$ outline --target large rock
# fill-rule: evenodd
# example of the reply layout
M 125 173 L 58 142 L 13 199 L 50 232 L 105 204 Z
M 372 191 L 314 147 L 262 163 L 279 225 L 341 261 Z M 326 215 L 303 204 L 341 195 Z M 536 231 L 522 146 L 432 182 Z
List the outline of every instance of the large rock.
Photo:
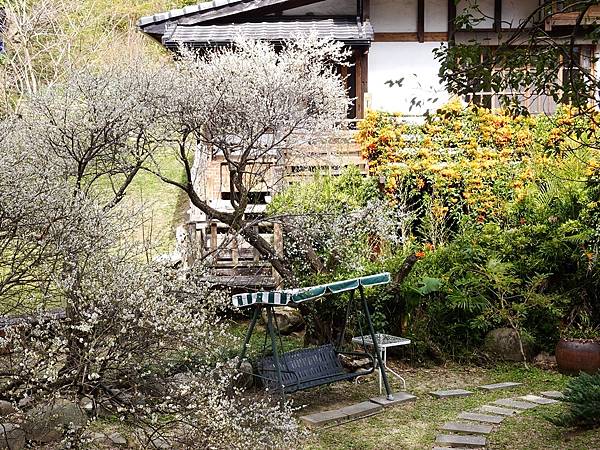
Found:
M 240 368 L 239 373 L 235 381 L 235 385 L 239 388 L 244 389 L 248 389 L 254 385 L 253 367 L 251 363 L 247 361 L 242 361 Z
M 17 425 L 9 423 L 0 423 L 0 449 L 5 450 L 22 450 L 25 446 L 25 432 Z
M 9 402 L 4 400 L 0 400 L 0 417 L 5 417 L 10 415 L 16 412 L 16 410 L 13 405 Z
M 303 329 L 305 325 L 304 319 L 298 309 L 289 307 L 278 307 L 273 309 L 275 321 L 280 333 L 283 335 L 288 335 L 292 333 Z M 268 322 L 266 311 L 263 311 L 263 319 L 266 325 Z
M 87 416 L 80 406 L 76 403 L 63 399 L 59 399 L 49 403 L 37 406 L 31 409 L 27 414 L 26 421 L 24 429 L 27 435 L 27 439 L 40 443 L 46 443 L 60 440 L 67 429 L 79 429 L 84 427 L 87 423 Z
M 540 352 L 533 360 L 533 364 L 541 368 L 548 370 L 555 369 L 557 365 L 556 361 L 556 357 L 545 352 Z
M 509 328 L 499 328 L 491 331 L 486 335 L 484 347 L 486 351 L 503 360 L 508 361 L 523 361 L 523 357 L 521 351 L 519 341 L 519 335 L 516 330 Z M 534 345 L 533 341 L 521 332 L 521 336 L 523 343 L 523 347 L 526 358 L 531 360 Z

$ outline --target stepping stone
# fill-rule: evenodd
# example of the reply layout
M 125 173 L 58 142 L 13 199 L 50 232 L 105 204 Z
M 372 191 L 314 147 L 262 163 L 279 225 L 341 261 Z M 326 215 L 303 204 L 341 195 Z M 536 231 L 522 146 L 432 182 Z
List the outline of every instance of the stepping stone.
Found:
M 454 447 L 434 447 L 433 450 L 468 450 L 463 447 L 462 448 Z
M 388 400 L 386 396 L 375 397 L 370 399 L 371 402 L 380 405 L 384 407 L 393 406 L 405 402 L 414 401 L 417 397 L 413 395 L 403 392 L 393 393 L 393 400 Z
M 492 432 L 493 428 L 491 425 L 485 425 L 469 423 L 451 422 L 447 422 L 441 429 L 444 431 L 449 431 L 458 433 L 477 434 L 488 434 Z
M 508 382 L 504 382 L 502 383 L 489 384 L 487 385 L 479 386 L 479 388 L 484 390 L 491 391 L 516 387 L 522 385 L 522 383 Z
M 363 417 L 374 414 L 382 410 L 383 406 L 374 403 L 370 401 L 366 401 L 356 404 L 352 405 L 339 409 L 338 412 L 345 415 L 349 419 L 354 419 Z
M 528 402 L 511 399 L 499 399 L 494 402 L 495 405 L 497 405 L 510 408 L 515 409 L 525 410 L 532 409 L 538 406 L 537 404 Z
M 481 436 L 455 435 L 451 435 L 441 434 L 436 437 L 436 443 L 447 445 L 451 447 L 460 446 L 467 448 L 478 448 L 485 447 L 487 440 L 485 437 Z
M 479 408 L 482 412 L 486 413 L 490 413 L 498 415 L 508 416 L 512 416 L 520 413 L 520 411 L 512 409 L 509 409 L 501 407 L 488 405 L 485 405 Z
M 557 400 L 551 399 L 530 394 L 520 397 L 519 398 L 529 402 L 535 403 L 541 405 L 546 405 L 559 403 Z
M 541 395 L 544 397 L 556 400 L 560 400 L 564 399 L 564 395 L 562 392 L 556 391 L 544 391 L 546 392 L 541 392 Z
M 473 392 L 461 389 L 456 389 L 454 390 L 442 390 L 431 392 L 429 393 L 434 397 L 443 399 L 444 398 L 461 397 L 465 397 L 469 396 L 473 394 Z
M 345 420 L 348 416 L 338 410 L 331 410 L 333 411 L 328 411 L 311 414 L 312 415 L 301 416 L 300 419 L 304 424 L 310 427 L 319 427 L 324 426 L 330 423 Z
M 479 422 L 495 424 L 500 424 L 505 418 L 504 416 L 492 415 L 470 412 L 461 412 L 458 417 L 459 419 L 468 420 Z

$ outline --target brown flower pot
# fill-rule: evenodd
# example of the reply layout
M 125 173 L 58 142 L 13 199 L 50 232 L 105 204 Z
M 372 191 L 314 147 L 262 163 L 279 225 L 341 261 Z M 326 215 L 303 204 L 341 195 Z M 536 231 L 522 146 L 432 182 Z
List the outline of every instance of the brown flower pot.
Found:
M 570 375 L 578 375 L 583 371 L 594 375 L 600 368 L 600 343 L 592 340 L 578 339 L 561 339 L 558 343 L 555 351 L 558 370 L 562 373 Z

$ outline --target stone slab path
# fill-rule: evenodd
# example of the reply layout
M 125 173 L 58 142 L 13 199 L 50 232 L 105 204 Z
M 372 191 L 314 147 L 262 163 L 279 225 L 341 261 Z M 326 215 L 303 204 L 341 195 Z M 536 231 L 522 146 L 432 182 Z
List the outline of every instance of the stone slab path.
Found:
M 560 403 L 558 402 L 560 401 L 549 398 L 542 397 L 530 394 L 518 398 L 529 402 L 538 404 L 543 405 L 553 404 Z
M 382 406 L 369 401 L 365 401 L 360 403 L 344 407 L 338 410 L 341 413 L 346 415 L 350 419 L 360 418 L 366 416 L 374 414 L 382 410 L 383 408 Z
M 492 432 L 493 426 L 489 425 L 485 425 L 469 423 L 459 422 L 448 422 L 441 427 L 441 430 L 445 431 L 449 431 L 457 433 L 476 434 L 488 434 Z
M 439 434 L 436 438 L 436 443 L 441 444 L 448 445 L 451 447 L 461 446 L 467 448 L 480 448 L 485 447 L 487 443 L 487 439 L 483 436 L 469 435 L 455 435 Z
M 468 450 L 464 447 L 459 448 L 457 447 L 434 447 L 433 450 Z
M 394 400 L 388 400 L 386 396 L 375 397 L 370 399 L 371 402 L 378 404 L 384 407 L 393 406 L 397 404 L 416 400 L 416 396 L 403 392 L 398 392 L 393 394 Z
M 470 412 L 461 412 L 458 417 L 459 419 L 468 420 L 485 423 L 500 424 L 505 418 L 505 416 L 501 416 L 485 414 Z
M 522 385 L 522 383 L 510 382 L 504 382 L 502 383 L 489 384 L 487 385 L 479 386 L 479 389 L 490 391 L 505 389 L 516 387 Z
M 471 396 L 474 392 L 462 389 L 455 389 L 453 390 L 442 390 L 431 392 L 430 391 L 430 395 L 440 399 L 457 397 L 464 397 Z
M 482 412 L 487 413 L 491 413 L 497 415 L 509 416 L 513 416 L 517 414 L 519 414 L 520 411 L 512 409 L 497 406 L 491 405 L 485 405 L 481 407 L 478 409 Z
M 372 398 L 368 401 L 363 402 L 351 405 L 334 410 L 315 413 L 309 415 L 301 416 L 300 420 L 307 426 L 314 428 L 337 424 L 350 420 L 354 420 L 380 413 L 384 408 L 415 400 L 416 396 L 402 392 L 393 393 L 394 400 L 387 400 L 386 396 Z
M 551 399 L 557 400 L 561 400 L 564 398 L 564 394 L 562 392 L 556 391 L 545 391 L 540 394 L 544 397 Z
M 513 409 L 526 410 L 535 408 L 539 404 L 529 402 L 516 400 L 508 398 L 506 399 L 500 399 L 495 401 L 494 404 L 496 405 Z
M 459 450 L 458 447 L 465 448 L 484 448 L 487 444 L 486 436 L 493 432 L 494 428 L 500 425 L 507 417 L 515 415 L 527 410 L 547 405 L 558 403 L 556 399 L 561 397 L 562 393 L 555 391 L 541 392 L 541 396 L 530 394 L 514 398 L 499 399 L 490 404 L 481 406 L 477 412 L 466 411 L 459 413 L 458 418 L 466 422 L 447 422 L 439 428 L 443 432 L 449 432 L 455 434 L 438 434 L 433 450 Z M 480 412 L 494 413 L 492 414 L 481 414 Z M 556 398 L 549 398 L 548 394 Z

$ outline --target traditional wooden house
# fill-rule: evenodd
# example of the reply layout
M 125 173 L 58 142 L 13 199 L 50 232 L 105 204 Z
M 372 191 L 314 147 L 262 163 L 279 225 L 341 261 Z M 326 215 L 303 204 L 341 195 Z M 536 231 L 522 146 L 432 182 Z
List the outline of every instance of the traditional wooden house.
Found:
M 545 21 L 546 31 L 553 33 L 575 25 L 579 13 L 564 9 L 567 2 L 551 0 L 409 0 L 217 0 L 141 18 L 138 24 L 141 30 L 171 49 L 184 45 L 196 48 L 226 45 L 239 33 L 255 38 L 277 42 L 311 32 L 343 42 L 353 50 L 355 64 L 348 72 L 349 94 L 356 99 L 355 106 L 349 113 L 350 118 L 362 118 L 367 108 L 414 114 L 419 114 L 448 100 L 449 95 L 440 84 L 438 76 L 439 63 L 431 52 L 443 43 L 474 40 L 491 47 L 497 46 L 500 40 L 533 16 L 534 21 Z M 581 38 L 577 49 L 582 65 L 589 65 L 596 50 L 594 42 Z M 529 99 L 522 99 L 533 113 L 555 108 L 554 103 L 545 98 Z M 469 9 L 475 24 L 469 30 L 456 28 L 455 18 Z M 498 105 L 497 93 L 481 92 L 470 98 L 493 107 Z M 593 24 L 600 16 L 600 7 L 594 6 L 587 13 L 581 24 Z M 386 81 L 403 79 L 402 87 L 389 86 Z M 477 3 L 477 9 L 470 10 L 473 3 Z
M 353 66 L 340 69 L 346 77 L 350 96 L 356 100 L 348 115 L 350 119 L 362 119 L 367 109 L 418 115 L 447 101 L 450 97 L 438 78 L 439 64 L 432 51 L 442 45 L 474 40 L 493 48 L 506 36 L 534 16 L 538 23 L 546 18 L 545 28 L 551 33 L 574 25 L 578 15 L 563 10 L 563 2 L 539 0 L 477 0 L 478 8 L 473 10 L 471 0 L 216 0 L 141 18 L 138 23 L 140 30 L 175 52 L 181 45 L 197 49 L 229 45 L 239 34 L 276 43 L 310 33 L 342 42 L 352 50 Z M 365 167 L 357 148 L 346 138 L 346 148 L 336 161 L 317 157 L 318 162 L 288 161 L 287 166 L 278 169 L 290 178 L 296 178 L 316 167 L 337 169 L 349 164 Z M 202 182 L 206 198 L 210 199 L 214 207 L 228 209 L 228 185 L 227 172 L 221 169 L 224 162 L 217 159 L 207 162 Z M 205 247 L 215 249 L 226 232 L 222 224 L 208 223 L 199 211 L 192 210 L 191 219 L 196 225 Z M 551 111 L 557 105 L 549 98 L 528 99 L 523 95 L 523 100 L 532 112 Z M 236 268 L 244 257 L 248 261 L 255 259 L 248 248 L 239 248 L 236 242 L 226 257 Z M 492 107 L 498 106 L 497 92 L 476 92 L 467 99 Z M 256 193 L 256 203 L 249 206 L 248 214 L 262 214 L 271 194 L 269 190 Z M 597 51 L 593 42 L 578 38 L 578 51 L 585 65 Z M 455 19 L 469 10 L 476 23 L 469 29 L 457 28 Z M 592 23 L 600 14 L 597 8 L 589 11 L 585 21 Z M 388 81 L 403 79 L 401 87 L 389 85 Z

